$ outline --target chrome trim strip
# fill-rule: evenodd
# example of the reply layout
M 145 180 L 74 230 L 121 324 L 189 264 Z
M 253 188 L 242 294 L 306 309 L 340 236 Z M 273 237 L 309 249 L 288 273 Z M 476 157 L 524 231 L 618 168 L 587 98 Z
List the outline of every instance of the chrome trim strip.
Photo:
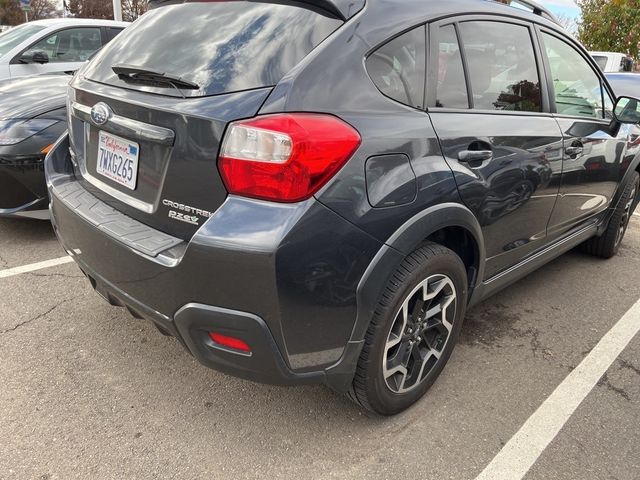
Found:
M 155 211 L 155 205 L 147 203 L 130 196 L 110 186 L 88 173 L 85 168 L 81 168 L 82 176 L 85 180 L 106 193 L 120 201 L 132 207 L 149 214 L 153 214 Z
M 91 107 L 74 102 L 71 103 L 72 112 L 75 116 L 86 122 L 96 126 L 108 132 L 129 138 L 149 141 L 167 146 L 173 146 L 175 139 L 175 134 L 173 130 L 149 124 L 114 114 L 104 125 L 96 125 L 91 118 Z

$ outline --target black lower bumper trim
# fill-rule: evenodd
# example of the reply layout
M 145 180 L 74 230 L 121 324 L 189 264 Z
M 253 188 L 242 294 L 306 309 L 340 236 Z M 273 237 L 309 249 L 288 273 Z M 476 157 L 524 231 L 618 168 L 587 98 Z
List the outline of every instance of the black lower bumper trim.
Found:
M 324 372 L 294 373 L 288 369 L 266 324 L 262 319 L 252 314 L 194 303 L 185 306 L 177 312 L 174 318 L 175 326 L 192 354 L 203 364 L 220 371 L 251 380 L 265 383 L 286 385 L 290 384 L 321 383 L 324 379 Z M 237 353 L 216 345 L 209 337 L 210 331 L 242 339 L 251 347 L 251 354 Z

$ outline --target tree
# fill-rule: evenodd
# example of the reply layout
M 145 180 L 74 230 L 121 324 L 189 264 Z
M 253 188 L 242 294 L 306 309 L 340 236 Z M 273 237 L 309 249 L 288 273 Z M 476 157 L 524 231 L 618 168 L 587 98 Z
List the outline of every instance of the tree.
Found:
M 56 17 L 58 13 L 56 3 L 54 0 L 31 0 L 30 4 L 31 10 L 29 13 L 29 20 L 37 20 Z
M 590 50 L 619 52 L 627 54 L 636 59 L 640 59 L 640 27 L 640 0 L 579 0 L 578 3 L 582 11 L 582 20 L 579 25 L 578 36 L 581 42 Z
M 0 24 L 9 25 L 14 26 L 25 22 L 25 18 L 24 12 L 21 9 L 18 0 L 0 0 Z
M 133 21 L 146 12 L 148 8 L 147 0 L 121 0 L 122 7 L 123 19 L 125 21 Z
M 69 0 L 68 5 L 70 14 L 76 17 L 102 19 L 113 19 L 113 5 L 111 1 L 103 0 Z

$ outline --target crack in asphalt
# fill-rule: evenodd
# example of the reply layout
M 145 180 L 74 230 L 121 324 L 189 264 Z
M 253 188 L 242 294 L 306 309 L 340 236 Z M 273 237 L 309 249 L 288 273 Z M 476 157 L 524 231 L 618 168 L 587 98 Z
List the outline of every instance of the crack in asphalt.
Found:
M 612 384 L 608 376 L 608 373 L 605 373 L 598 383 L 598 386 L 605 387 L 610 391 L 617 394 L 626 400 L 630 402 L 631 398 L 627 391 L 622 388 L 617 387 Z
M 624 360 L 620 360 L 619 362 L 621 367 L 624 369 L 626 369 L 636 373 L 638 375 L 640 375 L 640 369 L 629 362 Z
M 0 335 L 2 335 L 15 331 L 20 328 L 33 322 L 45 317 L 64 304 L 71 301 L 79 297 L 74 297 L 72 298 L 66 299 L 58 303 L 46 311 L 37 315 L 36 316 L 19 323 L 13 327 L 0 331 Z
M 81 279 L 85 278 L 85 276 L 80 274 L 81 275 L 75 275 L 60 273 L 48 273 L 50 274 L 32 272 L 28 272 L 24 274 L 24 275 L 36 277 L 59 277 L 71 279 Z
M 7 268 L 8 266 L 8 261 L 3 258 L 1 254 L 0 256 L 0 266 L 3 268 Z

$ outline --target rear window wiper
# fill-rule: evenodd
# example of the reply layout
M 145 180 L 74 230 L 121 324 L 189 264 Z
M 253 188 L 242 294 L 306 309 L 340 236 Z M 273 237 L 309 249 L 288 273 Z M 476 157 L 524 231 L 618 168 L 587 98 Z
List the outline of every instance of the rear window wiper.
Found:
M 177 76 L 129 65 L 117 64 L 112 66 L 113 72 L 121 79 L 125 81 L 134 81 L 159 84 L 163 84 L 167 86 L 171 86 L 175 88 L 196 90 L 201 87 L 197 84 Z

